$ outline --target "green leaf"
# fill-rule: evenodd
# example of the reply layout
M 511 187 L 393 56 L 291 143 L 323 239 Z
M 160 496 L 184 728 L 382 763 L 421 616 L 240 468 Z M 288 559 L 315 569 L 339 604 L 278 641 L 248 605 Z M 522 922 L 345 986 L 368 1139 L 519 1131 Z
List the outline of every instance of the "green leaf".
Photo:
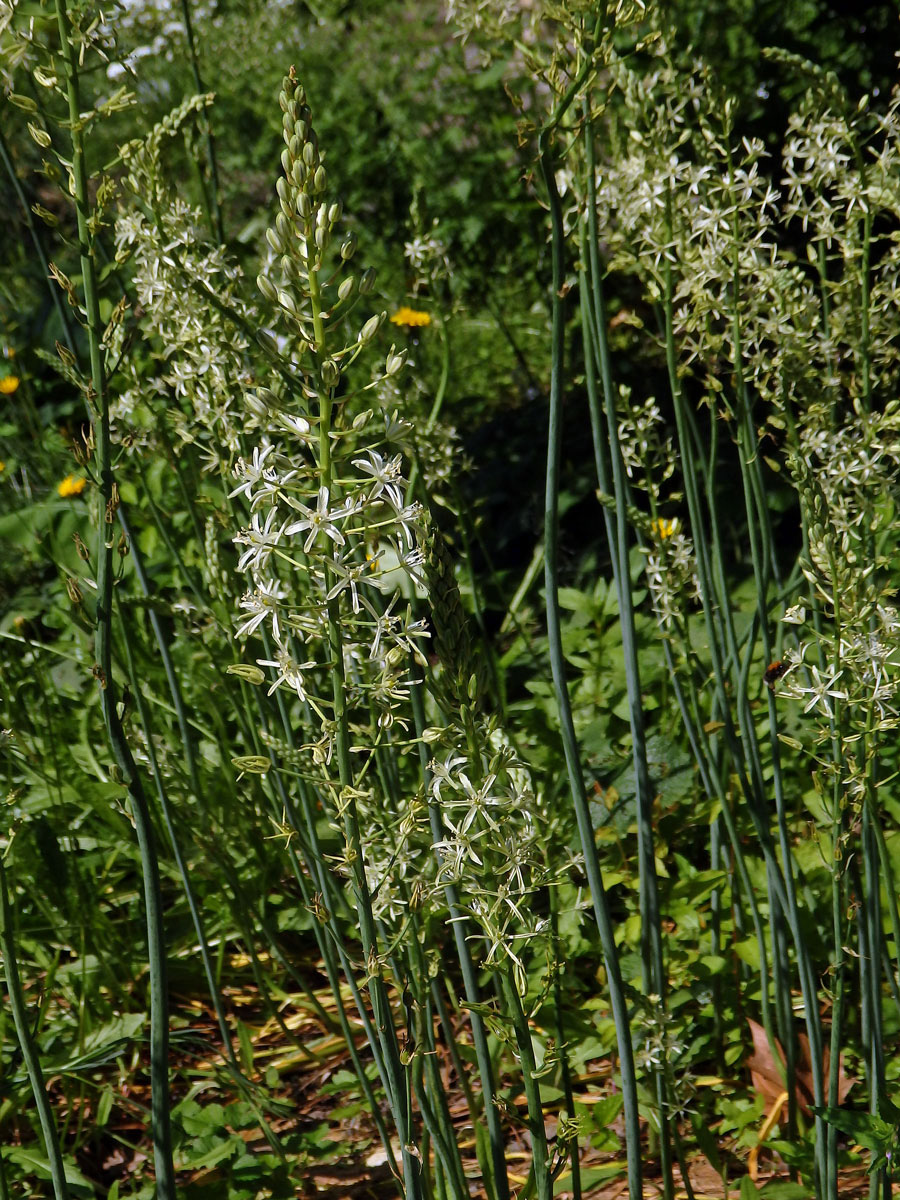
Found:
M 827 1122 L 866 1148 L 883 1153 L 890 1144 L 896 1132 L 895 1126 L 872 1114 L 848 1111 L 832 1107 L 816 1106 L 813 1111 Z
M 113 1104 L 114 1098 L 114 1094 L 111 1087 L 106 1087 L 101 1094 L 97 1109 L 96 1120 L 96 1124 L 98 1128 L 104 1127 L 107 1123 Z
M 759 1191 L 755 1183 L 749 1175 L 745 1175 L 741 1181 L 739 1194 L 741 1200 L 754 1200 L 759 1195 Z
M 244 1023 L 238 1020 L 237 1024 L 239 1048 L 241 1063 L 244 1069 L 248 1074 L 252 1074 L 254 1069 L 254 1052 L 249 1030 Z

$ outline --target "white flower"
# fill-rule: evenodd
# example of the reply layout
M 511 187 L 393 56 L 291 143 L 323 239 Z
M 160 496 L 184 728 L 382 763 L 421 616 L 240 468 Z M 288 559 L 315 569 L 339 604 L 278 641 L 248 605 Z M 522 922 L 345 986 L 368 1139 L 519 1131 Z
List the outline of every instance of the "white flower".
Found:
M 270 442 L 263 447 L 254 447 L 252 459 L 249 464 L 242 458 L 238 460 L 233 473 L 243 481 L 228 496 L 232 498 L 242 493 L 246 495 L 251 505 L 251 509 L 255 509 L 264 499 L 273 498 L 277 493 L 279 482 L 286 482 L 286 479 L 280 481 L 277 473 L 273 467 L 266 465 L 266 461 L 275 449 Z M 288 478 L 297 472 L 291 472 Z
M 240 607 L 253 615 L 236 631 L 235 637 L 240 640 L 245 638 L 255 631 L 268 615 L 272 615 L 274 636 L 278 638 L 280 634 L 278 622 L 278 610 L 280 603 L 288 594 L 275 580 L 260 582 L 255 590 L 244 595 L 240 602 Z
M 325 534 L 337 545 L 344 546 L 345 537 L 335 523 L 334 519 L 344 519 L 350 513 L 348 508 L 342 515 L 338 509 L 334 514 L 329 512 L 329 492 L 327 487 L 323 486 L 318 491 L 317 505 L 314 510 L 297 501 L 292 501 L 293 506 L 303 513 L 303 518 L 288 525 L 284 530 L 286 537 L 308 530 L 304 546 L 304 553 L 309 553 L 320 532 Z
M 302 672 L 313 668 L 318 665 L 313 661 L 298 663 L 286 649 L 278 649 L 276 660 L 257 660 L 258 666 L 269 666 L 277 668 L 279 673 L 277 677 L 268 690 L 270 696 L 283 682 L 295 690 L 302 702 L 308 699 Z
M 823 676 L 815 665 L 810 665 L 809 669 L 812 683 L 808 686 L 796 686 L 796 693 L 801 697 L 810 697 L 804 708 L 804 713 L 808 713 L 815 708 L 829 718 L 833 718 L 834 714 L 831 699 L 847 700 L 847 692 L 835 686 L 843 673 L 840 669 L 836 674 Z
M 398 454 L 386 462 L 376 451 L 368 450 L 368 459 L 354 459 L 353 464 L 372 477 L 375 485 L 369 495 L 369 499 L 373 500 L 386 493 L 393 507 L 398 510 L 403 507 L 403 498 L 399 485 L 402 481 L 401 468 L 402 457 Z
M 277 511 L 273 506 L 269 511 L 263 525 L 261 525 L 258 512 L 253 514 L 251 527 L 234 537 L 235 544 L 243 544 L 249 547 L 241 556 L 238 563 L 238 571 L 250 570 L 259 571 L 265 565 L 272 551 L 277 545 L 284 531 L 284 525 L 274 528 Z

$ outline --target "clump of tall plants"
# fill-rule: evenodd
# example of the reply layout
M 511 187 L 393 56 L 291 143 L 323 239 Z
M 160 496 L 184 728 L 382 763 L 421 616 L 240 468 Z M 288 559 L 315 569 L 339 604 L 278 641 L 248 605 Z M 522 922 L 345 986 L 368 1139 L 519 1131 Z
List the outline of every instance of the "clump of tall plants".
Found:
M 788 126 L 781 165 L 736 127 L 735 107 L 703 64 L 686 74 L 667 53 L 661 14 L 642 4 L 498 6 L 457 0 L 450 10 L 461 31 L 532 79 L 520 126 L 548 223 L 547 454 L 542 542 L 509 611 L 511 624 L 543 561 L 542 638 L 527 647 L 549 722 L 521 719 L 470 584 L 471 621 L 454 551 L 470 534 L 452 476 L 453 438 L 437 424 L 451 366 L 446 335 L 439 392 L 424 405 L 415 382 L 417 342 L 390 341 L 373 271 L 358 264 L 369 234 L 348 226 L 300 73 L 290 67 L 278 95 L 283 147 L 258 263 L 249 278 L 224 241 L 212 94 L 203 92 L 188 8 L 182 12 L 198 90 L 144 135 L 129 127 L 103 172 L 91 158 L 93 129 L 131 109 L 123 90 L 87 106 L 88 72 L 116 54 L 103 13 L 57 0 L 36 18 L 8 9 L 9 67 L 29 77 L 13 98 L 72 205 L 79 273 L 48 264 L 62 328 L 57 369 L 82 406 L 73 430 L 77 472 L 63 481 L 65 547 L 50 504 L 28 518 L 44 531 L 52 638 L 21 625 L 4 634 L 26 657 L 9 670 L 32 703 L 6 707 L 2 743 L 12 812 L 0 866 L 0 947 L 21 1063 L 14 1108 L 37 1115 L 17 1142 L 40 1141 L 56 1200 L 82 1185 L 66 1149 L 80 1138 L 56 1120 L 57 1076 L 82 1080 L 75 1110 L 108 1118 L 115 1100 L 102 1070 L 143 1023 L 115 1026 L 99 1059 L 84 1030 L 94 1008 L 107 1019 L 133 997 L 106 977 L 91 991 L 87 967 L 114 938 L 87 903 L 65 917 L 79 933 L 82 980 L 53 987 L 62 953 L 21 956 L 30 829 L 47 862 L 74 859 L 72 781 L 88 778 L 107 823 L 129 865 L 104 883 L 106 901 L 145 920 L 150 1098 L 141 1115 L 153 1142 L 155 1194 L 172 1200 L 192 1161 L 187 1135 L 202 1093 L 172 1068 L 172 938 L 187 929 L 220 1047 L 208 1086 L 237 1097 L 289 1181 L 292 1151 L 275 1118 L 286 1115 L 222 984 L 226 943 L 242 947 L 264 1015 L 300 1055 L 316 1055 L 294 1031 L 278 996 L 300 997 L 323 1032 L 339 1034 L 387 1168 L 403 1195 L 464 1200 L 475 1178 L 491 1200 L 511 1195 L 510 1146 L 525 1145 L 527 1190 L 549 1200 L 564 1170 L 581 1195 L 580 1158 L 594 1130 L 574 1079 L 587 1051 L 569 1039 L 565 936 L 589 945 L 609 1071 L 608 1124 L 621 1112 L 630 1200 L 642 1195 L 644 1158 L 658 1158 L 665 1197 L 688 1191 L 695 1143 L 729 1180 L 728 1149 L 748 1150 L 746 1187 L 754 1184 L 766 1137 L 817 1198 L 840 1195 L 843 1134 L 872 1149 L 873 1193 L 888 1194 L 898 1115 L 889 1097 L 893 1022 L 900 1017 L 891 786 L 896 774 L 898 623 L 892 582 L 900 441 L 896 339 L 899 94 L 877 115 L 809 65 L 781 56 L 782 69 L 808 73 L 808 101 Z M 562 605 L 591 609 L 563 590 L 561 528 L 567 414 L 582 404 L 591 430 L 596 552 L 607 576 L 591 590 L 615 610 L 629 781 L 618 826 L 582 743 L 590 727 L 569 683 L 597 667 L 583 626 L 576 645 Z M 712 1063 L 719 1090 L 748 1045 L 737 1011 L 750 1018 L 757 1055 L 776 1075 L 757 1133 L 701 1096 L 696 1080 Z M 694 761 L 689 803 L 663 828 L 654 733 L 676 723 Z M 407 257 L 438 294 L 449 264 L 439 241 L 417 230 Z M 73 696 L 82 708 L 85 748 L 70 753 L 54 732 Z M 75 1032 L 79 1055 L 59 1065 L 44 1022 Z M 665 695 L 649 697 L 650 650 L 665 663 Z M 70 664 L 54 697 L 42 665 L 55 654 Z M 861 1076 L 856 1111 L 845 1110 L 851 1066 Z M 35 1005 L 31 982 L 41 968 L 52 1000 Z M 329 995 L 309 987 L 310 958 Z M 23 514 L 31 484 L 16 472 Z

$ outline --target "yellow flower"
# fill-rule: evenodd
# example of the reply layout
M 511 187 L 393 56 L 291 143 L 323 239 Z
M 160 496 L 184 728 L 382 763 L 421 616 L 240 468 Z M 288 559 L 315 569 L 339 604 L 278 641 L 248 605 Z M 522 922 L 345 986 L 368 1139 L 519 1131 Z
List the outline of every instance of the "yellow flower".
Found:
M 69 475 L 60 482 L 57 488 L 58 493 L 61 497 L 66 498 L 79 495 L 84 491 L 87 481 L 82 477 L 78 477 Z
M 1 461 L 0 462 L 0 473 L 4 472 L 6 466 L 5 462 Z
M 390 321 L 398 326 L 415 327 L 424 327 L 431 324 L 431 317 L 429 313 L 423 311 L 415 310 L 407 306 L 403 306 L 390 317 Z
M 0 379 L 0 394 L 5 395 L 11 395 L 17 390 L 20 381 L 16 376 L 8 375 Z
M 661 541 L 670 537 L 677 531 L 678 525 L 677 519 L 668 520 L 663 518 L 659 518 L 653 522 L 653 527 Z

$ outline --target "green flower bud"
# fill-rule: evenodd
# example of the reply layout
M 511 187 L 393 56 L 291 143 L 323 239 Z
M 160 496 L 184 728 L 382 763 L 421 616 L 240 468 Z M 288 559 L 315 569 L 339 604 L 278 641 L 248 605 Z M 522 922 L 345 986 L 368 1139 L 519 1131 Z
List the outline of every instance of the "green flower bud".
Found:
M 342 244 L 340 250 L 340 255 L 343 261 L 349 261 L 353 256 L 357 247 L 357 238 L 355 233 L 352 232 L 347 235 Z
M 407 350 L 405 349 L 396 354 L 395 347 L 392 347 L 386 358 L 385 371 L 386 375 L 390 377 L 395 375 L 401 371 L 405 365 L 407 358 Z
M 265 235 L 268 243 L 275 253 L 282 254 L 285 248 L 281 239 L 278 235 L 276 231 L 271 228 L 267 228 Z
M 384 313 L 372 316 L 368 319 L 358 334 L 358 342 L 365 343 L 371 340 L 378 331 L 383 319 Z
M 340 377 L 340 370 L 338 364 L 332 359 L 327 359 L 322 364 L 320 374 L 321 380 L 324 387 L 331 389 L 335 387 L 339 381 Z
M 320 165 L 315 172 L 314 179 L 315 191 L 319 194 L 325 191 L 327 183 L 327 175 L 324 167 Z
M 258 667 L 250 664 L 232 664 L 226 668 L 226 673 L 235 675 L 254 685 L 258 686 L 264 682 L 266 677 L 264 672 Z
M 356 282 L 355 277 L 349 276 L 342 281 L 338 289 L 338 297 L 340 301 L 346 301 L 353 293 L 356 286 Z
M 277 293 L 275 288 L 264 274 L 260 274 L 257 278 L 257 285 L 263 296 L 271 302 L 277 302 Z
M 241 773 L 253 773 L 262 775 L 267 773 L 271 769 L 272 763 L 268 757 L 260 755 L 251 755 L 235 757 L 231 759 L 232 765 Z
M 365 270 L 360 280 L 359 289 L 361 295 L 367 294 L 374 286 L 376 279 L 376 273 L 374 269 L 370 267 Z
M 279 304 L 289 313 L 296 318 L 299 314 L 296 303 L 291 295 L 286 291 L 282 289 L 277 291 L 277 299 Z

